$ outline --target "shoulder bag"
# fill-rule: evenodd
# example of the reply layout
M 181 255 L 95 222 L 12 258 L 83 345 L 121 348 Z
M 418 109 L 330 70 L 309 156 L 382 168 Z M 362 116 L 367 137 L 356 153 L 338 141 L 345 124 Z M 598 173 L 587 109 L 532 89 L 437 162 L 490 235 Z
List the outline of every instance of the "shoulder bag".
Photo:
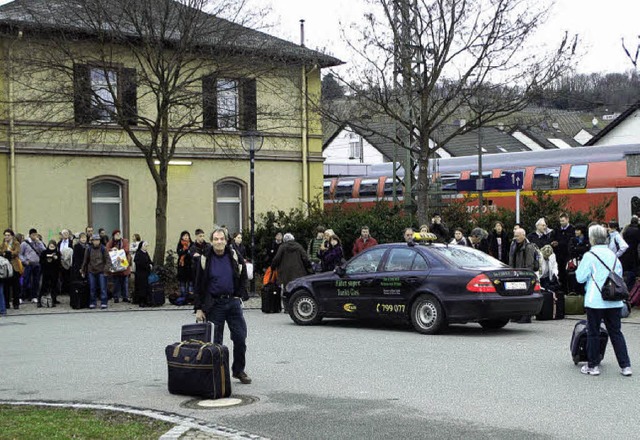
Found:
M 598 260 L 603 265 L 608 269 L 609 273 L 602 287 L 598 286 L 592 273 L 591 277 L 602 296 L 603 300 L 608 301 L 614 301 L 629 300 L 629 293 L 626 284 L 621 276 L 617 274 L 611 269 L 593 252 L 591 252 Z M 615 269 L 615 261 L 613 267 Z

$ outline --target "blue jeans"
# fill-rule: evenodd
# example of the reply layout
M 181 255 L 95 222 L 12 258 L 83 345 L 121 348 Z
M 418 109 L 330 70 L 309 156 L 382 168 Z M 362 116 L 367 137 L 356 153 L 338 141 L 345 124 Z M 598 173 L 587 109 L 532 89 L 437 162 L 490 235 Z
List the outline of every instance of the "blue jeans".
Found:
M 128 296 L 129 284 L 129 276 L 112 276 L 113 284 L 113 298 L 119 300 L 121 295 L 123 299 L 128 299 L 129 295 Z
M 23 300 L 31 300 L 38 297 L 38 293 L 40 284 L 41 273 L 41 269 L 40 265 L 29 264 L 24 266 L 22 295 L 21 296 Z
M 6 309 L 4 293 L 4 280 L 0 281 L 0 315 L 5 315 L 6 313 Z
M 96 290 L 99 285 L 100 291 L 100 300 L 102 305 L 106 305 L 108 300 L 107 295 L 107 281 L 105 273 L 88 273 L 89 284 L 90 288 L 90 305 L 96 306 Z
M 607 330 L 620 368 L 630 367 L 630 361 L 624 336 L 621 331 L 621 308 L 609 308 L 605 309 L 585 308 L 587 316 L 587 350 L 588 366 L 591 368 L 600 364 L 600 344 L 599 340 L 600 330 L 600 325 L 603 319 Z
M 233 361 L 231 370 L 233 375 L 237 375 L 244 372 L 246 361 L 246 347 L 247 327 L 244 319 L 241 302 L 240 298 L 229 298 L 227 299 L 216 299 L 214 306 L 206 312 L 207 319 L 213 323 L 214 327 L 214 343 L 219 344 L 223 344 L 224 326 L 226 321 L 230 331 L 233 344 Z

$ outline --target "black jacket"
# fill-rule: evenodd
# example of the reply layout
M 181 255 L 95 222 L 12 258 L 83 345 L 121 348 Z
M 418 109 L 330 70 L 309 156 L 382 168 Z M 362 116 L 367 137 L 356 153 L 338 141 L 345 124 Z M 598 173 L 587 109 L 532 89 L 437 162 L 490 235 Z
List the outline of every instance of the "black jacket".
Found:
M 40 255 L 40 265 L 42 272 L 43 276 L 56 277 L 61 269 L 60 260 L 61 262 L 61 257 L 60 253 L 57 248 L 52 250 L 47 247 Z
M 622 237 L 629 246 L 627 250 L 619 257 L 624 271 L 637 271 L 640 263 L 639 253 L 640 239 L 640 228 L 636 225 L 629 224 L 624 230 L 622 234 Z
M 194 306 L 195 310 L 202 310 L 206 312 L 214 306 L 215 300 L 207 291 L 208 285 L 209 271 L 213 255 L 213 247 L 209 246 L 199 259 L 198 263 L 195 267 L 195 278 L 194 289 L 195 297 Z M 227 245 L 224 254 L 232 266 L 234 275 L 233 279 L 234 289 L 234 297 L 238 297 L 244 300 L 248 299 L 247 286 L 247 275 L 246 266 L 244 260 L 231 246 Z
M 449 230 L 444 223 L 440 222 L 442 223 L 436 224 L 438 223 L 432 223 L 429 229 L 429 231 L 436 235 L 438 239 L 438 242 L 445 243 L 449 241 Z
M 571 240 L 569 244 L 569 255 L 571 259 L 575 258 L 579 262 L 582 258 L 584 254 L 590 250 L 590 243 L 588 237 L 584 235 L 582 242 L 580 242 L 578 237 L 574 236 Z
M 510 241 L 507 234 L 505 230 L 502 230 L 501 234 L 498 235 L 494 230 L 489 235 L 489 253 L 490 255 L 506 264 L 509 264 Z M 502 250 L 502 259 L 499 258 L 499 246 Z M 501 238 L 501 242 L 500 247 L 498 244 L 498 238 Z
M 87 248 L 87 243 L 83 244 L 78 241 L 73 247 L 72 268 L 71 268 L 73 280 L 79 280 L 82 278 L 80 274 L 84 260 L 85 253 Z
M 554 252 L 559 263 L 559 264 L 564 263 L 569 259 L 570 252 L 569 251 L 569 245 L 571 241 L 575 236 L 575 229 L 572 225 L 568 225 L 566 229 L 562 230 L 559 226 L 557 229 L 554 229 L 551 235 L 551 241 L 555 241 L 559 244 L 554 248 Z
M 479 242 L 474 244 L 471 240 L 472 239 L 468 239 L 469 248 L 470 247 L 479 250 L 485 253 L 489 254 L 489 244 L 488 239 L 484 238 L 479 241 Z
M 540 249 L 546 245 L 551 243 L 552 239 L 553 230 L 546 234 L 538 235 L 537 230 L 527 235 L 527 239 L 529 242 L 534 244 Z

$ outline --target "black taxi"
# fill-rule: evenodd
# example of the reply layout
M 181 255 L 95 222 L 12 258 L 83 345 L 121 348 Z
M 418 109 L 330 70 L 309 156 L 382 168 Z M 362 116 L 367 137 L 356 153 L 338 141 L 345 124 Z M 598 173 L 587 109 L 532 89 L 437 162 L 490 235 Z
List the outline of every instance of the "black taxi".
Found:
M 435 334 L 451 323 L 477 322 L 485 329 L 498 329 L 504 327 L 512 318 L 537 314 L 542 306 L 542 297 L 536 273 L 525 269 L 514 269 L 486 254 L 469 247 L 433 243 L 419 244 L 396 243 L 379 245 L 365 250 L 334 271 L 302 277 L 287 284 L 284 294 L 291 320 L 300 325 L 319 324 L 323 318 L 350 318 L 354 319 L 391 318 L 408 320 L 418 333 Z

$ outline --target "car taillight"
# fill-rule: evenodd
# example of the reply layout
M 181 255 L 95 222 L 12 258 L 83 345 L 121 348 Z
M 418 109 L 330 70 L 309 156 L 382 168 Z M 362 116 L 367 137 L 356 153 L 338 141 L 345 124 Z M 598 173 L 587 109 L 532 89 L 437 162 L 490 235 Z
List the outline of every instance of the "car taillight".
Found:
M 476 293 L 495 293 L 496 291 L 495 287 L 489 278 L 484 274 L 480 274 L 469 281 L 466 287 L 468 291 Z
M 536 281 L 534 288 L 534 292 L 539 292 L 541 291 L 541 287 L 540 283 Z

